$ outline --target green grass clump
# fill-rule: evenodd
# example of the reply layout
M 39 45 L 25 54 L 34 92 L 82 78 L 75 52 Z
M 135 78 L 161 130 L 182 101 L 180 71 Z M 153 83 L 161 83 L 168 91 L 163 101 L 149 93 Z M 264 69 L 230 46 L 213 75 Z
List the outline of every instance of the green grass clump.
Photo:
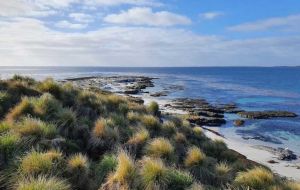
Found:
M 186 167 L 193 167 L 193 166 L 202 164 L 206 157 L 204 153 L 197 147 L 193 147 L 189 148 L 184 162 Z
M 268 170 L 261 167 L 256 167 L 254 168 L 249 170 L 245 172 L 241 172 L 236 176 L 235 181 L 236 184 L 243 187 L 247 187 L 255 189 L 266 189 L 275 183 L 275 179 L 273 174 Z
M 114 172 L 115 171 L 118 164 L 117 158 L 113 155 L 104 155 L 104 156 L 99 164 L 97 165 L 96 170 L 97 181 L 99 184 L 100 185 L 108 175 L 110 172 Z
M 147 145 L 146 149 L 146 153 L 151 156 L 158 157 L 170 157 L 174 152 L 174 148 L 170 141 L 165 138 L 155 138 Z
M 140 172 L 143 189 L 149 190 L 156 189 L 162 189 L 166 188 L 169 183 L 169 176 L 167 167 L 166 167 L 161 159 L 159 159 L 143 158 L 145 159 L 141 162 L 142 168 Z
M 194 182 L 194 178 L 189 173 L 181 171 L 174 169 L 170 169 L 168 172 L 169 180 L 169 184 L 168 188 L 174 190 L 181 190 L 186 189 L 192 186 L 193 182 Z
M 143 144 L 150 138 L 150 134 L 149 134 L 148 130 L 145 129 L 141 129 L 139 130 L 131 137 L 130 138 L 128 141 L 128 144 L 137 145 Z
M 8 132 L 12 127 L 12 125 L 6 122 L 1 122 L 0 125 L 0 134 Z
M 154 130 L 158 130 L 160 128 L 160 124 L 159 120 L 155 117 L 151 115 L 144 115 L 143 117 L 142 115 L 141 121 L 144 126 L 149 129 Z
M 21 174 L 27 176 L 43 174 L 50 174 L 54 172 L 55 172 L 56 166 L 54 163 L 58 160 L 61 155 L 54 154 L 56 155 L 54 156 L 53 152 L 45 153 L 38 152 L 34 151 L 32 151 L 22 158 L 21 160 L 19 169 Z
M 166 121 L 168 122 L 164 122 L 162 126 L 162 131 L 167 135 L 171 135 L 175 133 L 176 131 L 176 127 L 175 123 L 171 121 Z
M 221 162 L 217 164 L 215 168 L 216 172 L 219 176 L 224 176 L 228 174 L 232 169 L 226 162 Z
M 80 154 L 76 154 L 70 157 L 67 162 L 67 168 L 69 172 L 73 174 L 84 175 L 88 174 L 89 170 L 89 162 L 87 157 L 86 156 L 79 153 Z
M 0 152 L 2 155 L 5 163 L 8 162 L 8 159 L 11 155 L 12 157 L 13 152 L 17 150 L 21 139 L 20 138 L 18 135 L 10 133 L 6 134 L 4 134 L 0 136 Z
M 16 125 L 15 130 L 22 136 L 31 136 L 39 138 L 53 138 L 55 137 L 57 133 L 56 128 L 54 125 L 51 125 L 41 121 L 42 120 L 26 117 L 28 118 L 24 118 L 21 122 Z
M 61 98 L 62 94 L 62 90 L 63 91 L 60 85 L 53 80 L 54 79 L 49 78 L 45 80 L 38 85 L 38 89 L 43 92 L 49 93 L 56 97 L 57 98 Z
M 154 102 L 150 102 L 150 103 L 147 108 L 149 112 L 150 113 L 154 115 L 155 116 L 159 116 L 159 107 L 158 103 Z
M 117 187 L 121 189 L 126 189 L 130 190 L 133 185 L 133 182 L 136 175 L 136 169 L 135 164 L 133 160 L 129 155 L 129 154 L 122 150 L 120 150 L 117 157 L 117 164 L 116 171 L 109 176 L 105 185 L 106 186 L 111 187 L 108 189 L 112 189 Z
M 71 190 L 71 187 L 66 181 L 55 178 L 53 177 L 39 176 L 35 178 L 34 177 L 30 177 L 19 180 L 18 181 L 14 188 L 16 190 Z
M 202 135 L 203 135 L 203 129 L 200 127 L 194 127 L 193 130 L 194 134 L 198 137 Z

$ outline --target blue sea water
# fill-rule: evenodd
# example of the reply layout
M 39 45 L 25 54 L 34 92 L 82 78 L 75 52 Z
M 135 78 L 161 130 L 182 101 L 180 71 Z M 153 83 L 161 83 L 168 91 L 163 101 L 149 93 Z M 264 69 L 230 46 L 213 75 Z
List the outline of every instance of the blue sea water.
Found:
M 38 79 L 42 79 L 48 77 L 52 77 L 56 79 L 62 79 L 72 77 L 76 77 L 106 75 L 144 75 L 159 78 L 155 80 L 155 88 L 149 90 L 150 92 L 161 90 L 171 85 L 180 85 L 184 86 L 184 90 L 178 90 L 171 93 L 166 97 L 160 97 L 163 99 L 169 99 L 185 97 L 196 98 L 204 98 L 213 103 L 229 103 L 234 102 L 241 108 L 247 110 L 283 110 L 295 112 L 300 115 L 300 67 L 211 67 L 189 68 L 133 68 L 111 67 L 0 67 L 0 74 L 1 78 L 6 78 L 16 74 L 28 75 Z M 234 128 L 231 121 L 239 117 L 236 115 L 229 114 L 225 117 L 230 121 L 219 130 L 229 138 L 233 138 L 245 141 L 250 143 L 278 147 L 288 147 L 296 152 L 300 155 L 300 118 L 261 120 L 246 121 L 246 127 L 240 128 Z M 255 137 L 264 136 L 269 142 L 258 140 L 244 140 L 240 137 Z

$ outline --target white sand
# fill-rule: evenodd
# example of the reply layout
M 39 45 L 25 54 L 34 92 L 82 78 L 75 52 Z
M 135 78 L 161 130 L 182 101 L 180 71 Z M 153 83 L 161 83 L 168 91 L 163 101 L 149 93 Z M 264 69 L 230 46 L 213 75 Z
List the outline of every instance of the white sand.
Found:
M 295 161 L 291 162 L 285 161 L 281 161 L 277 160 L 275 156 L 271 153 L 266 150 L 264 150 L 256 148 L 249 144 L 228 139 L 223 138 L 209 131 L 205 131 L 206 136 L 212 139 L 221 139 L 227 144 L 229 148 L 234 150 L 246 156 L 247 158 L 248 159 L 264 165 L 270 168 L 273 172 L 285 177 L 295 180 L 300 182 L 300 170 L 295 166 L 300 166 L 300 161 L 299 159 Z M 268 163 L 269 160 L 274 160 L 280 162 L 274 164 Z

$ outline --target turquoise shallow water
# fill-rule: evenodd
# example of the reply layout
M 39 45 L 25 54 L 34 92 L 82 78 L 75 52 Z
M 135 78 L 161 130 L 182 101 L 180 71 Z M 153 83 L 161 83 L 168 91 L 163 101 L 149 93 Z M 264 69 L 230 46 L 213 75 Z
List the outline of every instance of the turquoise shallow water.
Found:
M 182 97 L 199 98 L 204 98 L 213 103 L 224 103 L 235 102 L 240 107 L 247 110 L 282 110 L 293 111 L 300 115 L 300 67 L 279 67 L 267 68 L 249 67 L 245 68 L 233 67 L 180 68 L 126 68 L 94 67 L 82 67 L 80 68 L 70 67 L 0 67 L 0 77 L 5 78 L 9 77 L 15 74 L 22 74 L 31 76 L 38 79 L 42 79 L 48 77 L 52 77 L 56 79 L 62 79 L 70 77 L 75 77 L 105 75 L 144 75 L 158 77 L 155 81 L 156 87 L 148 91 L 155 91 L 167 89 L 171 85 L 180 85 L 184 87 L 184 90 L 175 90 L 166 97 L 162 97 L 162 99 L 169 99 Z M 269 142 L 258 140 L 243 140 L 250 143 L 268 145 L 278 147 L 288 147 L 300 154 L 300 118 L 286 119 L 280 119 L 247 121 L 245 127 L 237 129 L 233 127 L 230 121 L 239 118 L 235 115 L 225 115 L 229 121 L 226 125 L 221 128 L 221 132 L 230 137 L 241 140 L 248 137 L 262 136 L 269 140 Z

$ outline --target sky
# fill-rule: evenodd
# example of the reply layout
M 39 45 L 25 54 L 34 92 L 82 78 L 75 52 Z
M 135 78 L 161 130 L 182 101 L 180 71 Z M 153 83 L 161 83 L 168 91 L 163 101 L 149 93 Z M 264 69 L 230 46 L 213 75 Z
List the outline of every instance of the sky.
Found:
M 178 0 L 0 0 L 0 66 L 109 66 L 142 67 L 213 66 L 300 66 L 300 0 Z

